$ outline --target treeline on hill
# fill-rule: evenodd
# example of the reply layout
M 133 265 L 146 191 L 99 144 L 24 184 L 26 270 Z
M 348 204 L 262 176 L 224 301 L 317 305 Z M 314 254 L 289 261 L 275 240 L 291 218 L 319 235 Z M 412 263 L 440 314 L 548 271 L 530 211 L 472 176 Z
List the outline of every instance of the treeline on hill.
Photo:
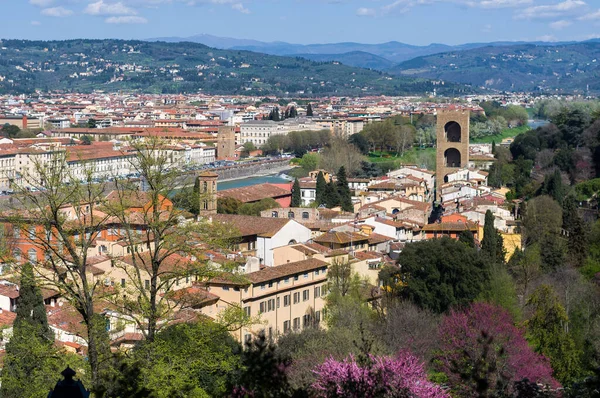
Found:
M 246 51 L 213 49 L 198 43 L 179 43 L 149 42 L 130 40 L 83 40 L 49 41 L 1 40 L 0 75 L 6 78 L 0 82 L 0 93 L 35 93 L 36 89 L 42 91 L 61 90 L 73 92 L 109 91 L 126 90 L 157 93 L 193 93 L 201 91 L 219 94 L 232 94 L 255 95 L 298 93 L 308 96 L 335 95 L 369 95 L 373 94 L 406 95 L 436 91 L 455 95 L 472 91 L 468 87 L 454 85 L 448 82 L 442 85 L 427 80 L 388 76 L 381 72 L 353 67 L 331 62 L 316 62 L 301 58 L 276 56 Z

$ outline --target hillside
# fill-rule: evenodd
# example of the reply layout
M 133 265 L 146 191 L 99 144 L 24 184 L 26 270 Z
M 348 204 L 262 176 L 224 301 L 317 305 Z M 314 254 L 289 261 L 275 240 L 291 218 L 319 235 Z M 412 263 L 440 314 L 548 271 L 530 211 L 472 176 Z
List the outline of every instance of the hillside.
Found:
M 348 65 L 363 67 L 363 63 L 368 63 L 370 68 L 383 70 L 396 64 L 422 56 L 454 51 L 460 51 L 491 46 L 511 46 L 527 44 L 550 46 L 571 44 L 575 42 L 506 42 L 468 43 L 457 45 L 449 45 L 437 43 L 422 46 L 408 44 L 396 41 L 372 44 L 349 42 L 314 44 L 297 44 L 279 41 L 269 42 L 247 39 L 241 39 L 215 36 L 207 34 L 200 34 L 186 37 L 166 37 L 147 39 L 151 41 L 182 42 L 186 41 L 204 44 L 210 47 L 223 49 L 246 50 L 274 55 L 293 56 L 301 56 L 307 59 L 337 61 Z M 358 52 L 368 53 L 370 57 L 377 56 L 391 62 L 380 62 L 362 61 L 356 57 L 347 55 Z
M 0 44 L 0 93 L 25 93 L 37 90 L 64 90 L 85 92 L 95 90 L 134 90 L 146 92 L 165 93 L 196 92 L 201 90 L 207 93 L 261 95 L 271 94 L 320 95 L 363 95 L 386 94 L 393 95 L 426 93 L 436 87 L 438 92 L 454 93 L 457 87 L 451 84 L 437 86 L 426 80 L 401 77 L 392 77 L 379 72 L 347 66 L 330 62 L 315 62 L 300 58 L 272 56 L 245 51 L 219 50 L 201 44 L 185 42 L 177 43 L 113 40 L 30 41 L 18 40 L 2 40 Z
M 352 52 L 337 54 L 295 54 L 294 56 L 303 58 L 319 62 L 330 62 L 335 61 L 350 66 L 380 70 L 391 68 L 394 64 L 393 62 L 388 60 L 385 58 L 369 53 L 361 51 L 354 51 Z
M 502 90 L 533 91 L 539 90 L 550 91 L 583 93 L 587 90 L 596 93 L 600 92 L 600 43 L 596 41 L 577 43 L 566 43 L 552 46 L 531 44 L 500 46 L 491 46 L 419 57 L 402 63 L 388 70 L 390 73 L 403 76 L 439 79 L 481 87 Z

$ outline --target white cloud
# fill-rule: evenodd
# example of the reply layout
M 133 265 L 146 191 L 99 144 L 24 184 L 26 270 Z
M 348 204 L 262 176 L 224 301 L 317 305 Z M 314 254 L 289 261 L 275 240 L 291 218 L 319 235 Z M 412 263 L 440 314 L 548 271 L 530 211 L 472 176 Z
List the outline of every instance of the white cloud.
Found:
M 249 9 L 244 7 L 245 6 L 241 3 L 234 3 L 236 4 L 232 4 L 232 9 L 240 12 L 244 14 L 250 14 L 250 10 Z
M 560 30 L 572 25 L 572 21 L 566 20 L 559 20 L 549 24 L 550 27 L 555 30 Z
M 357 9 L 356 14 L 358 16 L 375 16 L 376 14 L 376 13 L 375 9 L 371 8 L 368 8 L 362 7 Z
M 491 24 L 488 24 L 484 25 L 481 31 L 484 33 L 490 33 L 492 30 L 492 26 Z
M 46 16 L 55 17 L 66 17 L 70 16 L 74 14 L 72 10 L 60 6 L 58 7 L 46 8 L 41 11 L 41 14 Z
M 481 1 L 470 2 L 472 6 L 478 6 L 484 8 L 506 8 L 517 7 L 528 4 L 532 4 L 534 0 L 479 0 Z
M 125 5 L 121 2 L 113 3 L 106 3 L 102 0 L 98 1 L 90 4 L 85 8 L 84 13 L 91 15 L 134 15 L 138 13 L 133 9 Z
M 565 13 L 569 13 L 581 10 L 581 8 L 587 5 L 583 0 L 564 0 L 566 1 L 551 5 L 542 5 L 525 8 L 521 13 L 514 16 L 518 19 L 539 19 L 560 17 L 564 17 Z
M 105 22 L 109 24 L 144 24 L 148 22 L 146 18 L 138 16 L 113 16 L 105 19 Z
M 35 6 L 42 7 L 47 7 L 54 3 L 54 0 L 29 0 L 29 3 Z
M 600 9 L 595 12 L 594 12 L 587 14 L 584 15 L 577 19 L 582 20 L 600 20 Z
M 31 20 L 30 24 L 33 26 L 37 26 L 41 25 L 41 22 L 33 20 L 32 22 Z

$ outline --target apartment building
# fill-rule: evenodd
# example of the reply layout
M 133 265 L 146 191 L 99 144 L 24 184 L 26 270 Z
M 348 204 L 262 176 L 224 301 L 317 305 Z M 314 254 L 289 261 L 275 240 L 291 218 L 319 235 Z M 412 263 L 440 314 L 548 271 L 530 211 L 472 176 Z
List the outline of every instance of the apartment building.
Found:
M 329 129 L 328 125 L 307 119 L 289 119 L 277 122 L 269 120 L 255 120 L 244 123 L 240 125 L 240 145 L 250 141 L 257 147 L 264 145 L 271 136 L 278 135 L 286 135 L 290 132 L 295 131 L 309 130 L 316 131 Z

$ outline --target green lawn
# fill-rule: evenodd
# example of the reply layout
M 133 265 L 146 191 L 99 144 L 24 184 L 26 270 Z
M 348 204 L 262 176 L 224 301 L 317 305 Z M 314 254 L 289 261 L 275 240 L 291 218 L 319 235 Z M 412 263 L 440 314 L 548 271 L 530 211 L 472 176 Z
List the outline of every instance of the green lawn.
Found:
M 422 149 L 412 148 L 406 151 L 401 155 L 397 157 L 395 153 L 383 152 L 383 156 L 381 156 L 379 151 L 370 153 L 368 157 L 368 161 L 375 163 L 392 163 L 396 166 L 403 164 L 415 164 L 419 166 L 423 166 L 435 170 L 435 148 L 426 148 Z
M 494 140 L 496 144 L 500 144 L 503 139 L 507 138 L 514 137 L 527 131 L 531 129 L 528 125 L 515 128 L 508 128 L 502 131 L 502 133 L 497 135 L 492 136 L 488 136 L 476 139 L 471 140 L 472 143 L 492 143 Z

